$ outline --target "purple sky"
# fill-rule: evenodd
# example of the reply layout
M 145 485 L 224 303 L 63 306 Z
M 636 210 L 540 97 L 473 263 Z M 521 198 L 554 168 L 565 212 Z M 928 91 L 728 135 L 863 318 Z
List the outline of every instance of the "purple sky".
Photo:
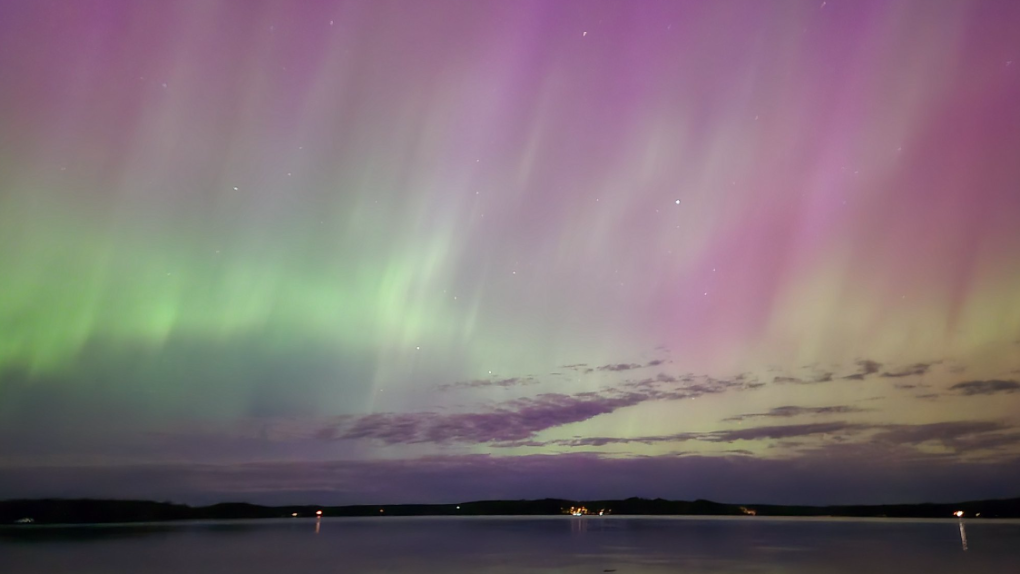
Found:
M 190 501 L 365 503 L 458 501 L 491 498 L 654 496 L 762 502 L 908 502 L 1020 495 L 1020 49 L 1020 3 L 1007 0 L 614 1 L 598 0 L 247 1 L 9 0 L 0 4 L 0 496 L 125 496 Z

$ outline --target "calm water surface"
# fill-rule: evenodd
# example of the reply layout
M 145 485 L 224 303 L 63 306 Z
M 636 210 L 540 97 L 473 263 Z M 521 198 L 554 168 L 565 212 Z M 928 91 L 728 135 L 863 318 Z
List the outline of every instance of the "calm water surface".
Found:
M 614 571 L 620 574 L 679 572 L 742 573 L 995 573 L 1020 571 L 1020 522 L 725 518 L 544 517 L 540 518 L 446 518 L 296 519 L 275 521 L 213 522 L 121 526 L 0 528 L 0 572 L 9 574 L 76 573 L 244 573 L 248 574 L 313 573 L 600 573 Z

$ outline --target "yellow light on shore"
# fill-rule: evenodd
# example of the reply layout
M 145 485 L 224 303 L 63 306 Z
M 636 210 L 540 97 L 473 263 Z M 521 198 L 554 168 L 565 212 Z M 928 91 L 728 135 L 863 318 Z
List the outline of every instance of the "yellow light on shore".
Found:
M 954 512 L 954 516 L 961 518 L 964 516 L 964 512 L 961 510 Z
M 317 510 L 316 513 L 317 516 L 321 517 L 323 515 L 323 511 L 321 510 Z

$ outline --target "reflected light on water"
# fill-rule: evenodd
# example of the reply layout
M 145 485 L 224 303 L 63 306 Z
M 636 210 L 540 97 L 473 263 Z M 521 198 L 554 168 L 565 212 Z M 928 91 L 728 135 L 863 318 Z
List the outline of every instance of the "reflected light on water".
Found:
M 951 544 L 949 515 L 941 521 L 862 520 L 633 517 L 388 517 L 382 520 L 377 508 L 372 517 L 332 518 L 324 530 L 325 519 L 308 521 L 314 510 L 299 513 L 303 520 L 207 522 L 64 528 L 0 527 L 0 573 L 45 574 L 70 571 L 68 565 L 83 565 L 72 570 L 97 574 L 137 574 L 142 563 L 147 574 L 225 574 L 236 572 L 259 574 L 342 572 L 346 574 L 507 574 L 514 572 L 593 574 L 615 570 L 623 574 L 721 574 L 725 573 L 842 574 L 975 574 L 1015 571 L 1020 559 L 1020 521 L 957 520 L 961 546 Z M 978 536 L 981 544 L 970 550 L 969 535 Z
M 587 532 L 588 528 L 588 521 L 582 518 L 578 518 L 576 519 L 571 519 L 571 531 L 575 533 L 582 533 Z

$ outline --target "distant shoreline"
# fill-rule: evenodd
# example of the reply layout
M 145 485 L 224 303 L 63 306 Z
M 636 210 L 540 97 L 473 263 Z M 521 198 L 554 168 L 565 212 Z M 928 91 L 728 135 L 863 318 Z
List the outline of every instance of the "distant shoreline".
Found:
M 580 501 L 560 499 L 475 501 L 456 504 L 415 504 L 326 506 L 304 505 L 267 506 L 244 503 L 224 503 L 207 506 L 191 506 L 166 502 L 130 500 L 70 499 L 0 500 L 0 525 L 30 527 L 37 525 L 68 524 L 156 523 L 192 520 L 224 520 L 316 517 L 319 511 L 323 517 L 464 516 L 551 516 L 576 514 L 582 516 L 615 515 L 638 516 L 730 516 L 848 518 L 933 518 L 956 519 L 957 511 L 968 519 L 1020 518 L 1020 498 L 971 501 L 955 503 L 936 503 L 885 505 L 849 505 L 827 506 L 753 504 L 725 504 L 705 500 L 677 501 L 658 499 L 629 498 L 621 500 L 596 500 Z

